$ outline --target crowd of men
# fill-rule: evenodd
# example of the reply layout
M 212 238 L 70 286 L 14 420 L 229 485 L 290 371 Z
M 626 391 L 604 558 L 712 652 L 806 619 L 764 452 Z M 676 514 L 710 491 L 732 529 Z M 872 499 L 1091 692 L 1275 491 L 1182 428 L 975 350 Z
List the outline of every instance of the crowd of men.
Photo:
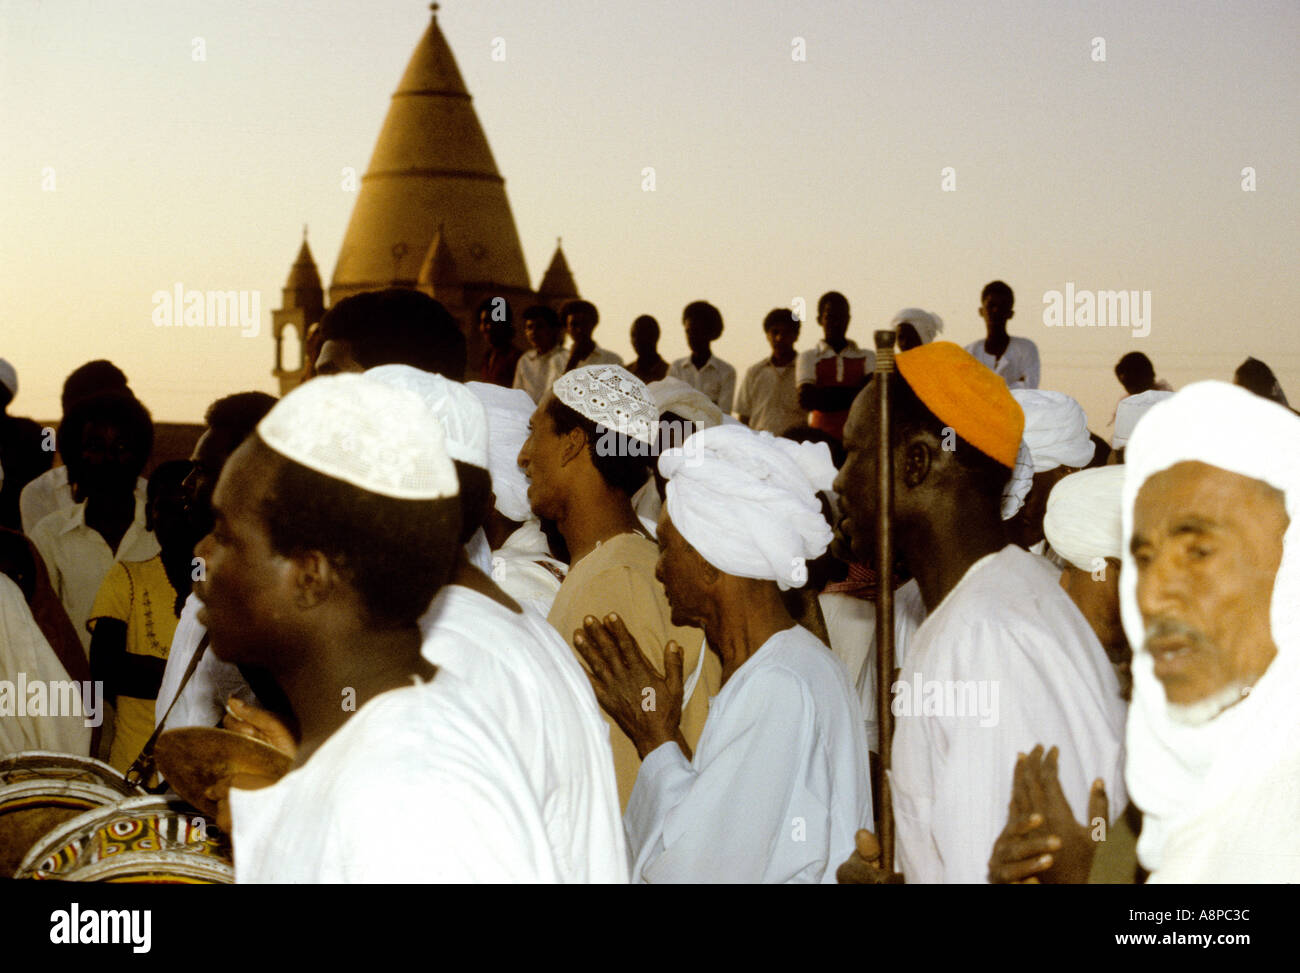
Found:
M 18 388 L 15 369 L 0 360 L 0 754 L 43 749 L 103 758 L 122 773 L 148 757 L 156 729 L 218 725 L 278 748 L 292 761 L 283 777 L 237 772 L 210 789 L 241 882 L 1256 882 L 1300 879 L 1300 558 L 1293 528 L 1300 497 L 1300 423 L 1267 365 L 1249 358 L 1232 378 L 1171 389 L 1141 352 L 1123 356 L 1114 371 L 1124 391 L 1105 439 L 1070 396 L 1041 388 L 1037 346 L 1009 332 L 1013 289 L 995 280 L 980 295 L 986 337 L 964 348 L 941 339 L 943 320 L 917 307 L 893 317 L 898 349 L 886 394 L 875 394 L 875 354 L 849 338 L 850 302 L 831 291 L 816 304 L 821 340 L 801 353 L 799 316 L 776 308 L 761 321 L 772 353 L 742 374 L 711 352 L 724 318 L 707 300 L 689 303 L 681 314 L 690 356 L 664 361 L 652 316 L 632 323 L 633 363 L 595 344 L 598 309 L 586 300 L 523 310 L 521 351 L 508 302 L 489 298 L 477 310 L 484 360 L 468 382 L 466 332 L 439 302 L 411 289 L 362 293 L 332 306 L 309 339 L 308 379 L 281 399 L 246 391 L 213 402 L 192 457 L 152 467 L 153 421 L 118 367 L 95 360 L 67 377 L 57 435 L 4 412 Z M 102 685 L 105 720 L 13 709 L 18 678 Z M 893 591 L 894 651 L 888 789 L 883 788 L 875 638 L 877 602 Z M 894 571 L 876 574 L 882 400 L 891 426 Z M 886 814 L 895 824 L 897 859 L 887 868 L 876 835 Z

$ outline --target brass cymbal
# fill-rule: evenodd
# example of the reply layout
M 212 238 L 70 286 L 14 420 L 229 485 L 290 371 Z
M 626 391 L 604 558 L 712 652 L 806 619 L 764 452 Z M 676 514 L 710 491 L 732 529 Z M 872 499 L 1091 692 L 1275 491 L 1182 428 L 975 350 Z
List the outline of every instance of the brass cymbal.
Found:
M 177 794 L 215 821 L 217 817 L 217 804 L 207 793 L 213 786 L 238 774 L 248 774 L 277 780 L 289 772 L 293 759 L 266 743 L 223 728 L 184 727 L 166 731 L 159 736 L 155 750 L 157 767 Z

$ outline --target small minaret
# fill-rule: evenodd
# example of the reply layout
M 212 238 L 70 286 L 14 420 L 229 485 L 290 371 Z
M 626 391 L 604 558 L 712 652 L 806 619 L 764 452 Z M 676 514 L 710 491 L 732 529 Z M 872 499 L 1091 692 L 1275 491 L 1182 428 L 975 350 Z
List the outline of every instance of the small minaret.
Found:
M 324 314 L 324 296 L 321 279 L 307 241 L 307 229 L 304 225 L 302 245 L 282 291 L 282 307 L 273 311 L 273 336 L 276 342 L 274 376 L 279 380 L 281 396 L 286 394 L 301 382 L 305 366 L 304 353 L 307 335 L 311 326 L 319 322 Z M 285 328 L 291 326 L 297 331 L 297 361 L 286 363 L 283 359 L 283 340 Z
M 539 302 L 548 305 L 557 311 L 566 302 L 580 297 L 573 277 L 562 249 L 562 239 L 557 237 L 557 246 L 551 261 L 538 287 L 537 295 Z

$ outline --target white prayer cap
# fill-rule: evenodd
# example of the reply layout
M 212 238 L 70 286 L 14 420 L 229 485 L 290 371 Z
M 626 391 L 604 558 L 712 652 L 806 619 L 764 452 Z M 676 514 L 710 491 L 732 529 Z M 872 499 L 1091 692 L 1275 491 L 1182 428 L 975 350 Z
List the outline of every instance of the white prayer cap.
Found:
M 665 505 L 674 527 L 703 558 L 719 570 L 735 576 L 776 581 L 782 590 L 800 586 L 807 581 L 806 562 L 823 555 L 832 538 L 832 530 L 823 515 L 818 491 L 829 491 L 837 474 L 826 443 L 797 443 L 740 426 L 724 425 L 696 432 L 683 447 L 663 452 L 658 469 L 668 480 Z
M 920 308 L 905 308 L 895 315 L 890 324 L 890 328 L 896 331 L 904 323 L 912 324 L 923 344 L 931 343 L 943 329 L 943 321 L 938 315 Z
M 260 439 L 275 452 L 325 476 L 346 482 L 363 490 L 397 499 L 426 500 L 457 496 L 458 484 L 455 468 L 446 450 L 442 428 L 416 393 L 383 385 L 364 375 L 349 373 L 317 377 L 297 387 L 278 401 L 256 427 Z
M 1275 763 L 1300 742 L 1300 709 L 1295 702 L 1300 690 L 1300 420 L 1288 409 L 1225 382 L 1203 381 L 1162 396 L 1137 426 L 1127 447 L 1122 502 L 1124 541 L 1132 537 L 1136 499 L 1147 479 L 1181 462 L 1195 461 L 1265 482 L 1283 493 L 1289 522 L 1283 537 L 1282 554 L 1271 595 L 1269 622 L 1278 653 L 1246 697 L 1203 724 L 1187 725 L 1173 721 L 1150 653 L 1142 651 L 1145 629 L 1137 597 L 1138 573 L 1132 553 L 1125 549 L 1120 577 L 1121 616 L 1128 639 L 1133 648 L 1134 693 L 1128 722 L 1126 779 L 1134 802 L 1145 812 L 1138 857 L 1149 870 L 1161 867 L 1166 838 L 1193 820 L 1204 823 L 1203 836 L 1240 859 L 1241 832 L 1222 833 L 1223 796 L 1270 788 L 1277 817 L 1256 808 L 1237 808 L 1250 822 L 1252 844 L 1291 858 L 1288 880 L 1295 880 L 1295 862 L 1300 859 L 1300 835 L 1295 827 L 1297 795 L 1287 782 L 1266 783 Z
M 521 389 L 509 389 L 490 383 L 470 382 L 465 385 L 478 399 L 486 409 L 489 434 L 488 446 L 488 468 L 492 481 L 496 510 L 512 521 L 525 522 L 532 516 L 527 497 L 528 480 L 516 461 L 528 434 L 528 424 L 536 407 L 529 394 Z
M 451 458 L 483 469 L 488 469 L 488 423 L 486 411 L 477 397 L 463 384 L 448 379 L 444 376 L 401 364 L 387 364 L 369 369 L 364 374 L 373 380 L 391 387 L 408 390 L 420 396 L 426 407 L 442 425 L 446 450 Z
M 18 389 L 18 379 L 16 371 L 12 364 L 6 359 L 0 358 L 0 384 L 3 384 L 10 392 L 12 396 L 16 396 Z
M 1155 404 L 1172 396 L 1174 392 L 1157 389 L 1152 389 L 1145 392 L 1125 397 L 1119 402 L 1116 410 L 1115 429 L 1111 444 L 1114 449 L 1124 448 L 1127 442 L 1131 439 L 1138 422 Z
M 552 391 L 558 400 L 601 427 L 640 441 L 649 446 L 655 446 L 659 411 L 643 382 L 619 365 L 593 365 L 574 369 L 555 380 Z
M 1076 400 L 1060 392 L 1026 388 L 1010 390 L 1012 395 L 1022 407 L 1025 419 L 1023 438 L 1031 453 L 1035 475 L 1063 466 L 1081 469 L 1094 457 L 1095 445 L 1090 436 L 1085 413 Z
M 1065 477 L 1056 484 L 1048 497 L 1043 527 L 1046 538 L 1052 549 L 1080 571 L 1093 572 L 1095 558 L 1122 558 L 1123 541 L 1121 492 L 1126 471 L 1121 464 L 1085 469 Z
M 673 377 L 667 377 L 661 380 L 649 383 L 646 388 L 660 413 L 671 412 L 689 421 L 700 423 L 703 429 L 723 424 L 724 415 L 721 409 L 702 392 L 683 380 Z

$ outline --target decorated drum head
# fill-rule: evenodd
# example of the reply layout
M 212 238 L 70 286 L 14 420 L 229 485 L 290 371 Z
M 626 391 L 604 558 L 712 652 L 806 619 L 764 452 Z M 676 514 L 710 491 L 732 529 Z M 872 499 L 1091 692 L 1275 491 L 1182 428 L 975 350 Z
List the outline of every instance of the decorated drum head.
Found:
M 15 877 L 87 882 L 125 882 L 163 884 L 233 884 L 234 876 L 229 842 L 213 823 L 179 798 L 146 796 L 126 799 L 112 806 L 92 810 L 63 824 L 32 847 L 18 868 Z
M 27 752 L 0 759 L 0 877 L 11 878 L 31 847 L 50 831 L 87 811 L 114 804 L 127 796 L 141 796 L 143 791 L 128 784 L 119 773 L 109 766 L 91 758 L 44 752 Z

